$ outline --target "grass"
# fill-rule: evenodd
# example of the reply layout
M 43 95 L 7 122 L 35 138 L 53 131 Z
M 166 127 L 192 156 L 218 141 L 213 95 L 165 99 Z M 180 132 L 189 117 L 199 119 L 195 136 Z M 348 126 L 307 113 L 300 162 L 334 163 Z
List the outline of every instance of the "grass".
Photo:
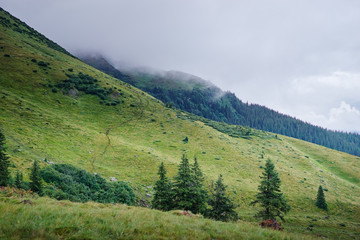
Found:
M 7 198 L 3 197 L 4 193 L 0 194 L 0 209 L 3 214 L 0 220 L 0 239 L 23 239 L 27 238 L 36 239 L 275 239 L 311 239 L 312 237 L 308 235 L 299 235 L 264 229 L 262 229 L 254 224 L 244 222 L 230 223 L 217 222 L 212 220 L 195 217 L 179 216 L 173 213 L 169 213 L 137 207 L 130 207 L 125 205 L 99 204 L 91 202 L 83 204 L 66 201 L 57 201 L 47 198 L 35 198 L 29 195 L 23 198 L 11 196 L 7 192 Z M 30 200 L 32 204 L 28 204 L 20 203 L 25 199 Z
M 19 168 L 28 179 L 29 169 L 34 159 L 45 159 L 57 163 L 68 163 L 91 172 L 101 174 L 104 178 L 113 177 L 128 182 L 136 192 L 138 200 L 151 201 L 147 193 L 153 194 L 151 187 L 157 178 L 157 172 L 160 162 L 164 162 L 170 177 L 174 176 L 184 150 L 190 158 L 196 155 L 205 176 L 206 186 L 217 179 L 219 174 L 223 174 L 230 195 L 239 206 L 237 210 L 245 226 L 254 226 L 258 220 L 252 218 L 258 209 L 249 206 L 256 193 L 262 166 L 268 157 L 273 160 L 282 180 L 282 189 L 292 208 L 285 224 L 285 231 L 329 237 L 335 239 L 347 239 L 360 238 L 360 158 L 303 141 L 279 135 L 275 137 L 272 133 L 260 133 L 253 129 L 250 138 L 240 138 L 228 136 L 227 130 L 236 131 L 236 127 L 220 124 L 217 131 L 207 120 L 180 117 L 176 111 L 165 107 L 162 103 L 143 92 L 94 69 L 69 55 L 59 52 L 19 32 L 0 26 L 0 126 L 7 139 L 8 154 L 11 158 L 12 174 Z M 54 86 L 68 78 L 66 74 L 78 75 L 80 72 L 96 78 L 101 89 L 121 89 L 123 103 L 116 106 L 101 105 L 97 96 L 85 94 L 76 96 L 53 91 L 49 84 Z M 20 219 L 22 214 L 34 214 L 31 209 L 40 207 L 35 206 L 9 205 L 3 198 L 2 209 L 10 209 L 6 217 L 14 223 Z M 314 204 L 319 184 L 328 190 L 325 195 L 329 208 L 329 213 L 317 209 Z M 69 214 L 72 208 L 84 209 L 81 214 L 87 214 L 86 210 L 92 211 L 92 203 L 81 205 L 67 203 Z M 44 216 L 48 208 L 63 204 L 52 202 L 48 199 L 39 199 L 39 206 L 44 207 Z M 49 233 L 39 221 L 33 228 L 29 234 L 38 230 L 40 235 Z M 150 211 L 154 218 L 159 218 L 158 225 L 164 224 L 162 212 Z M 100 214 L 107 215 L 117 207 L 104 205 L 107 210 Z M 146 209 L 133 208 L 128 214 L 134 214 L 140 211 L 148 213 Z M 40 66 L 31 59 L 48 63 L 48 67 Z M 11 230 L 9 225 L 1 225 L 2 228 Z M 311 232 L 308 228 L 310 224 L 314 225 Z M 76 223 L 70 219 L 71 227 Z M 65 226 L 68 218 L 63 217 Z M 0 12 L 0 16 L 7 17 L 4 13 Z M 179 231 L 186 231 L 179 226 Z M 260 230 L 259 235 L 266 234 Z M 145 237 L 143 231 L 139 236 Z M 26 232 L 26 224 L 22 225 Z M 41 166 L 47 166 L 42 161 Z M 188 142 L 183 141 L 187 136 Z

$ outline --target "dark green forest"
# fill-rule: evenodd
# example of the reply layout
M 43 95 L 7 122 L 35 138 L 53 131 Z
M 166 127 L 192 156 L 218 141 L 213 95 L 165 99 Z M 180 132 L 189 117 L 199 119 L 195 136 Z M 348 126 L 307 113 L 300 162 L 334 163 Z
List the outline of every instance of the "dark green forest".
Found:
M 234 93 L 228 92 L 224 92 L 215 86 L 209 86 L 207 82 L 203 81 L 203 87 L 187 88 L 173 88 L 169 87 L 177 79 L 166 79 L 162 76 L 139 74 L 132 75 L 121 72 L 115 68 L 103 58 L 99 57 L 81 57 L 84 62 L 102 71 L 134 86 L 150 94 L 170 106 L 213 120 L 236 125 L 240 125 L 284 135 L 292 137 L 358 156 L 360 156 L 360 136 L 359 134 L 334 131 L 313 125 L 295 118 L 278 112 L 257 104 L 253 104 L 245 103 L 237 98 Z M 190 86 L 192 82 L 187 81 L 182 84 Z M 181 81 L 181 78 L 176 81 Z

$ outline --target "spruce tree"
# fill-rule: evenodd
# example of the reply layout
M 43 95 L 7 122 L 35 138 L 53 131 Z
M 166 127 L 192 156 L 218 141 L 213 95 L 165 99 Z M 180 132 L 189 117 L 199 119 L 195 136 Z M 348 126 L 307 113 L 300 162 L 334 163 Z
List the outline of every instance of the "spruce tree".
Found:
M 261 177 L 260 178 L 262 179 L 260 184 L 258 188 L 259 191 L 256 196 L 256 200 L 251 204 L 260 204 L 261 210 L 255 215 L 263 220 L 270 219 L 276 219 L 274 218 L 279 217 L 284 221 L 283 215 L 287 213 L 290 209 L 290 206 L 288 205 L 286 200 L 281 192 L 280 188 L 281 182 L 277 172 L 274 165 L 270 159 L 267 159 L 265 167 Z
M 192 198 L 193 204 L 191 211 L 194 213 L 205 213 L 206 211 L 206 204 L 207 194 L 206 190 L 203 189 L 203 184 L 204 178 L 201 170 L 196 157 L 194 159 L 194 163 L 191 168 L 192 174 L 193 187 L 191 189 L 193 193 L 193 200 Z
M 156 181 L 154 189 L 155 191 L 154 197 L 152 201 L 152 207 L 159 210 L 168 211 L 172 209 L 172 185 L 168 178 L 166 177 L 166 173 L 167 173 L 163 162 L 162 162 L 159 168 L 158 174 L 160 179 Z
M 6 149 L 4 145 L 5 145 L 5 137 L 0 130 L 0 186 L 8 186 L 6 185 L 10 184 L 10 177 L 9 168 L 8 170 L 10 163 L 8 159 L 10 158 L 5 154 Z
M 22 188 L 23 186 L 23 177 L 22 173 L 18 170 L 17 171 L 15 181 L 15 186 L 18 188 Z
M 33 164 L 33 166 L 31 170 L 30 179 L 30 189 L 34 192 L 39 193 L 37 194 L 42 194 L 42 180 L 40 174 L 40 168 L 38 163 L 36 159 Z
M 194 202 L 193 201 L 193 194 L 192 187 L 194 187 L 193 177 L 192 176 L 188 158 L 187 158 L 186 154 L 183 154 L 182 159 L 178 167 L 178 172 L 176 176 L 174 178 L 174 186 L 173 190 L 174 194 L 174 208 L 178 209 L 189 210 L 191 211 L 193 207 Z
M 318 208 L 323 209 L 327 211 L 328 209 L 328 208 L 325 198 L 322 186 L 320 185 L 318 189 L 317 197 L 316 201 L 316 205 Z
M 223 221 L 237 220 L 238 219 L 238 215 L 235 211 L 236 206 L 226 194 L 226 186 L 224 185 L 222 175 L 220 175 L 216 183 L 215 182 L 215 187 L 214 191 L 210 197 L 208 203 L 211 207 L 212 208 L 207 211 L 208 213 L 208 217 L 216 220 Z

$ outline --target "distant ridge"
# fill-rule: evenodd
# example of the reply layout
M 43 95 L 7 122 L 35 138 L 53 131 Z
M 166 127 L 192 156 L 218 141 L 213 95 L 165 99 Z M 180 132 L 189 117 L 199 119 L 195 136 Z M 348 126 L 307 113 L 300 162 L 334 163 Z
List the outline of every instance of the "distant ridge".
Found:
M 83 61 L 100 70 L 145 91 L 155 97 L 166 103 L 171 103 L 175 107 L 212 120 L 238 125 L 247 126 L 261 130 L 268 131 L 296 138 L 344 152 L 358 156 L 360 156 L 360 135 L 356 133 L 347 133 L 339 131 L 334 131 L 319 127 L 278 112 L 261 105 L 245 103 L 240 100 L 232 92 L 225 92 L 211 83 L 200 78 L 189 74 L 174 71 L 166 72 L 159 74 L 145 72 L 122 72 L 111 65 L 104 57 L 99 55 L 98 56 L 85 56 L 80 57 Z
M 24 22 L 23 22 L 19 19 L 11 15 L 11 14 L 0 7 L 0 11 L 4 12 L 8 17 L 14 21 L 14 23 L 13 23 L 8 19 L 4 17 L 0 16 L 0 24 L 16 32 L 18 32 L 26 35 L 31 38 L 31 39 L 40 43 L 42 43 L 53 49 L 73 57 L 75 57 L 62 47 L 60 46 L 56 43 L 46 37 L 42 34 L 36 31 L 36 30 L 29 26 Z

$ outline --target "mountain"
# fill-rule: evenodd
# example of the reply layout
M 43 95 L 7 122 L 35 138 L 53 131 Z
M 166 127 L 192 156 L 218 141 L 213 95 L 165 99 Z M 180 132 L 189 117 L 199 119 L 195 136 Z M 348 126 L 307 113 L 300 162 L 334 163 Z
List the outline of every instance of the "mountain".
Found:
M 240 100 L 232 92 L 225 92 L 212 84 L 198 77 L 183 73 L 172 71 L 167 72 L 151 73 L 144 71 L 138 71 L 122 72 L 114 67 L 103 57 L 99 55 L 88 56 L 84 55 L 80 57 L 83 61 L 96 68 L 112 76 L 123 80 L 159 99 L 164 102 L 173 104 L 175 107 L 200 116 L 216 121 L 245 126 L 288 136 L 303 140 L 355 155 L 360 157 L 360 135 L 357 133 L 347 133 L 329 130 L 321 127 L 315 126 L 287 115 L 282 114 L 261 105 L 245 103 Z
M 109 180 L 113 177 L 129 184 L 135 192 L 136 206 L 127 206 L 115 204 L 77 203 L 58 201 L 44 197 L 29 196 L 25 192 L 0 188 L 0 239 L 65 239 L 138 238 L 173 237 L 233 239 L 239 236 L 252 239 L 306 239 L 319 237 L 350 239 L 359 238 L 360 194 L 360 158 L 355 156 L 282 135 L 214 121 L 166 106 L 159 100 L 125 82 L 110 76 L 86 64 L 57 47 L 48 46 L 49 40 L 33 30 L 26 34 L 28 26 L 1 9 L 0 11 L 0 127 L 6 138 L 7 153 L 11 162 L 10 171 L 13 177 L 18 169 L 23 172 L 25 180 L 29 180 L 30 168 L 34 160 L 39 160 L 41 168 L 54 164 L 69 164 Z M 191 160 L 196 156 L 205 178 L 205 185 L 209 186 L 222 174 L 230 196 L 238 205 L 237 211 L 242 219 L 239 223 L 220 223 L 200 218 L 190 218 L 143 208 L 152 199 L 154 182 L 158 179 L 157 173 L 159 164 L 163 161 L 170 177 L 174 177 L 184 151 Z M 255 198 L 265 160 L 272 159 L 282 182 L 281 189 L 292 208 L 286 218 L 284 234 L 261 229 L 254 215 L 259 209 L 249 205 Z M 314 205 L 319 184 L 323 186 L 330 212 L 324 212 Z M 13 29 L 14 22 L 18 26 L 18 30 Z

